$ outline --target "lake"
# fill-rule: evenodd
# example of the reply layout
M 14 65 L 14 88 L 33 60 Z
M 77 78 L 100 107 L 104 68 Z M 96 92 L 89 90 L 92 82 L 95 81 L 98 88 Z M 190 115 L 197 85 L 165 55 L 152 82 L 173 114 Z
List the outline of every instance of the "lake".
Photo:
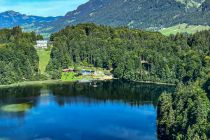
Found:
M 157 128 L 156 121 L 156 114 L 158 98 L 163 91 L 173 91 L 174 87 L 161 86 L 149 84 L 144 84 L 129 82 L 117 81 L 112 81 L 88 83 L 73 83 L 53 84 L 49 85 L 45 84 L 37 86 L 36 85 L 32 86 L 20 87 L 5 89 L 0 89 L 0 140 L 156 140 L 157 136 L 156 132 Z

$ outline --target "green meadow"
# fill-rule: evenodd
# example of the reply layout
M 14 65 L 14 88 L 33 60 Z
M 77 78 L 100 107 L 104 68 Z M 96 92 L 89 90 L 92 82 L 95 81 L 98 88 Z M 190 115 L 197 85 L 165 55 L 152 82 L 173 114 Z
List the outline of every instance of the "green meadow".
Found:
M 177 25 L 167 28 L 161 29 L 160 32 L 165 35 L 167 36 L 171 34 L 184 33 L 194 34 L 194 33 L 205 30 L 209 30 L 210 28 L 210 26 L 198 25 L 189 25 L 184 23 L 182 24 Z
M 39 58 L 39 68 L 41 72 L 42 75 L 45 71 L 46 67 L 47 66 L 50 59 L 50 50 L 44 50 L 38 49 L 37 51 Z

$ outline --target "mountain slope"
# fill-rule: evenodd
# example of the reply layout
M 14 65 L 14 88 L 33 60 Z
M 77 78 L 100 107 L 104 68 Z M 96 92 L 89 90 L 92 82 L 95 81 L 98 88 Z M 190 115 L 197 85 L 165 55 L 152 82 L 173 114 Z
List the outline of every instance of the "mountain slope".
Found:
M 184 5 L 175 1 L 167 0 L 149 0 L 151 1 L 145 0 L 91 0 L 83 5 L 79 6 L 77 10 L 67 13 L 64 17 L 54 22 L 52 25 L 56 30 L 64 26 L 71 24 L 75 24 L 87 22 L 93 22 L 97 24 L 101 24 L 115 26 L 129 26 L 135 28 L 147 28 L 152 27 L 152 28 L 164 26 L 164 24 L 170 24 L 176 22 L 176 19 L 179 18 L 182 13 L 185 13 Z M 168 19 L 169 16 L 174 18 Z M 165 22 L 167 17 L 167 23 Z M 167 13 L 166 15 L 166 11 L 168 11 Z
M 49 32 L 48 30 L 49 28 L 47 27 L 49 23 L 54 21 L 60 18 L 61 17 L 49 17 L 31 16 L 23 14 L 13 11 L 7 11 L 5 12 L 0 13 L 0 29 L 3 28 L 11 28 L 16 26 L 20 26 L 22 27 L 24 31 L 34 31 L 38 34 L 42 34 L 45 38 L 49 37 L 50 30 Z
M 77 10 L 68 13 L 63 17 L 53 22 L 49 25 L 52 29 L 52 32 L 59 30 L 67 25 L 74 25 L 79 23 L 92 22 L 98 24 L 114 26 L 128 26 L 132 28 L 139 28 L 157 30 L 164 27 L 169 27 L 181 23 L 204 25 L 210 24 L 210 19 L 209 0 L 148 0 L 91 0 L 86 3 L 78 7 Z
M 127 26 L 131 28 L 137 28 L 151 30 L 156 31 L 165 28 L 180 24 L 185 23 L 189 25 L 210 25 L 210 0 L 89 0 L 88 2 L 79 6 L 76 10 L 69 12 L 63 17 L 42 17 L 22 15 L 22 14 L 12 11 L 8 11 L 0 14 L 0 28 L 9 28 L 18 25 L 22 27 L 27 31 L 34 31 L 39 34 L 50 37 L 49 36 L 50 33 L 56 32 L 62 29 L 68 25 L 75 25 L 81 23 L 93 22 L 97 24 L 113 26 Z
M 7 12 L 0 13 L 0 28 L 10 28 L 16 26 L 20 26 L 28 24 L 35 24 L 39 23 L 40 24 L 46 22 L 51 22 L 59 18 L 57 17 L 46 17 L 32 16 L 28 16 L 24 14 L 21 14 L 17 12 L 13 11 L 5 11 Z

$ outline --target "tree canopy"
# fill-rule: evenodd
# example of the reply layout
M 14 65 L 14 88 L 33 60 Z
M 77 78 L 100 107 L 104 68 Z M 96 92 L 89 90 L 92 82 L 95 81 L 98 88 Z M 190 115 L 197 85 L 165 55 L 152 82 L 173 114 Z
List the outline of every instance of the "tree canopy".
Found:
M 39 59 L 35 49 L 33 46 L 36 40 L 42 38 L 41 36 L 37 36 L 34 32 L 28 33 L 23 33 L 21 28 L 20 27 L 16 27 L 12 29 L 4 29 L 0 30 L 0 84 L 9 84 L 14 83 L 19 81 L 30 80 L 34 79 L 38 73 L 38 69 Z
M 206 95 L 206 94 L 199 86 L 195 85 L 189 85 L 185 86 L 181 86 L 179 87 L 177 92 L 173 94 L 166 93 L 162 94 L 159 100 L 158 109 L 158 135 L 160 139 L 169 139 L 173 140 L 177 139 L 184 140 L 208 140 L 206 139 L 210 137 L 209 133 L 210 127 L 209 115 L 210 111 L 210 103 Z
M 177 34 L 173 36 L 167 37 L 155 32 L 150 32 L 125 28 L 125 27 L 112 28 L 108 26 L 98 26 L 94 24 L 79 24 L 81 25 L 67 27 L 59 32 L 52 35 L 51 38 L 54 46 L 51 53 L 51 59 L 47 69 L 51 73 L 55 72 L 58 79 L 62 69 L 78 64 L 82 65 L 86 64 L 113 70 L 112 73 L 118 78 L 137 81 L 149 81 L 175 83 L 180 81 L 185 82 L 193 81 L 200 77 L 203 69 L 208 66 L 204 63 L 206 58 L 209 54 L 209 45 L 210 31 L 201 32 L 194 35 Z

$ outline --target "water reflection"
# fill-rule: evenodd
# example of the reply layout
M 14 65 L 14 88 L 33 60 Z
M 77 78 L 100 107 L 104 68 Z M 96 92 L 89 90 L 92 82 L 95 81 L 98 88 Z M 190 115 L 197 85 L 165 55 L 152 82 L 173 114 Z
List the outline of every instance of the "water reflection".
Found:
M 141 84 L 132 82 L 114 81 L 109 81 L 107 82 L 97 82 L 97 87 L 93 87 L 91 83 L 70 83 L 55 85 L 32 86 L 24 87 L 20 87 L 5 89 L 0 90 L 1 94 L 0 95 L 0 105 L 14 103 L 12 104 L 25 103 L 29 103 L 36 107 L 37 103 L 46 103 L 50 101 L 52 96 L 56 96 L 55 100 L 58 105 L 62 106 L 68 104 L 79 102 L 90 104 L 92 103 L 95 104 L 102 102 L 111 101 L 121 101 L 127 104 L 140 106 L 138 105 L 151 104 L 156 106 L 158 98 L 163 91 L 170 91 L 174 90 L 174 87 L 170 87 L 147 84 Z
M 156 107 L 158 98 L 163 91 L 168 90 L 172 91 L 175 88 L 154 85 L 133 83 L 120 81 L 110 81 L 106 82 L 97 82 L 97 87 L 89 83 L 70 83 L 54 85 L 49 85 L 25 87 L 20 87 L 0 90 L 0 108 L 7 106 L 12 107 L 13 111 L 8 111 L 0 109 L 0 136 L 1 136 L 11 139 L 40 139 L 44 138 L 51 139 L 71 139 L 76 140 L 85 139 L 95 140 L 102 139 L 127 139 L 131 140 L 140 139 L 156 139 Z M 30 105 L 29 109 L 26 105 Z M 45 129 L 47 126 L 48 130 Z

